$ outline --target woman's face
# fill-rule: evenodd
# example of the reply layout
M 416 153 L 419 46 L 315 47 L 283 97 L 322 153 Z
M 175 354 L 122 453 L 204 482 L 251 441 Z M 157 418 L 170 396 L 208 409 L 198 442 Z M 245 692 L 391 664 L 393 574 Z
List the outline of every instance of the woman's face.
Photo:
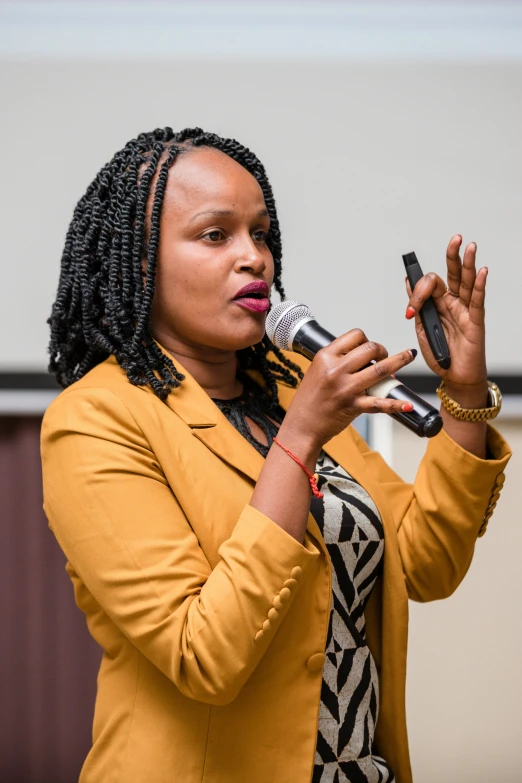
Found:
M 270 223 L 261 189 L 253 176 L 239 164 L 225 154 L 210 148 L 200 148 L 180 155 L 170 170 L 163 204 L 155 290 L 151 314 L 151 326 L 154 337 L 168 349 L 209 353 L 236 351 L 260 342 L 264 335 L 267 304 L 259 303 L 257 312 L 233 300 L 238 291 L 251 282 L 263 282 L 270 290 L 274 274 L 273 257 L 265 242 Z

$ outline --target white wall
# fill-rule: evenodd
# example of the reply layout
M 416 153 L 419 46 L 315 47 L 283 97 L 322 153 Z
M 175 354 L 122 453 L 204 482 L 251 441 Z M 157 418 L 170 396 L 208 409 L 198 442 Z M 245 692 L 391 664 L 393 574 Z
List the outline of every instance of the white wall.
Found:
M 142 54 L 134 60 L 97 43 L 104 27 L 69 28 L 54 61 L 37 52 L 48 40 L 32 16 L 19 31 L 19 52 L 0 35 L 0 100 L 5 112 L 0 132 L 3 161 L 0 194 L 3 248 L 0 331 L 9 337 L 0 344 L 0 369 L 45 369 L 48 328 L 45 324 L 56 290 L 63 239 L 74 205 L 102 164 L 137 132 L 168 124 L 176 128 L 195 125 L 236 137 L 258 153 L 272 178 L 281 218 L 284 242 L 284 279 L 288 296 L 306 302 L 329 329 L 337 334 L 359 325 L 393 352 L 416 343 L 412 324 L 404 320 L 405 298 L 401 254 L 415 249 L 424 269 L 444 273 L 445 247 L 453 232 L 478 243 L 480 265 L 488 265 L 488 352 L 491 371 L 522 372 L 518 340 L 522 332 L 522 282 L 521 243 L 522 31 L 520 37 L 520 56 L 503 60 L 499 51 L 486 62 L 456 58 L 461 46 L 487 38 L 487 18 L 477 30 L 468 28 L 481 14 L 457 17 L 460 45 L 456 40 L 450 11 L 423 19 L 430 28 L 418 28 L 405 49 L 400 48 L 401 25 L 375 28 L 375 15 L 349 23 L 339 11 L 346 36 L 356 22 L 364 33 L 372 32 L 375 56 L 326 58 L 324 35 L 336 27 L 330 2 L 330 26 L 311 42 L 310 61 L 302 60 L 302 42 L 287 39 L 286 58 L 277 62 L 259 46 L 259 25 L 254 25 L 257 61 L 230 48 L 230 62 L 198 54 L 197 24 L 186 27 L 193 54 L 155 60 Z M 419 41 L 428 47 L 450 36 L 450 50 L 423 59 Z M 75 34 L 85 50 L 85 28 L 91 31 L 93 53 L 71 54 Z M 116 51 L 127 17 L 120 14 L 121 24 L 110 29 Z M 280 28 L 269 16 L 260 38 Z M 395 41 L 397 47 L 384 61 L 379 47 L 390 49 Z M 150 42 L 151 16 L 141 39 Z M 226 24 L 214 32 L 218 42 Z

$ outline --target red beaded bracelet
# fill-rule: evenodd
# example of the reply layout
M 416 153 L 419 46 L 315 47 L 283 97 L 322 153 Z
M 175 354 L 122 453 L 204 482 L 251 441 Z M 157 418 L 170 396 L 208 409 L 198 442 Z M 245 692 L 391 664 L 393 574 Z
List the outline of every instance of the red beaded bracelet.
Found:
M 288 449 L 282 444 L 273 436 L 273 441 L 289 455 L 304 471 L 308 477 L 309 481 L 312 491 L 313 495 L 318 498 L 323 498 L 324 494 L 320 492 L 317 486 L 317 482 L 315 476 L 309 472 L 305 465 Z

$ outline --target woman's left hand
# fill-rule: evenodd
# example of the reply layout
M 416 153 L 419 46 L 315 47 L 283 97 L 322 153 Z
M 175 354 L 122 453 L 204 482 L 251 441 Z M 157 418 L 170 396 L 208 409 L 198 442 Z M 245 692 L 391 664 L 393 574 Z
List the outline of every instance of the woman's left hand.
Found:
M 413 293 L 407 279 L 406 284 L 409 299 L 406 318 L 415 318 L 419 346 L 430 369 L 444 379 L 445 385 L 449 387 L 472 389 L 486 388 L 487 376 L 485 353 L 485 290 L 488 271 L 485 266 L 476 272 L 476 242 L 466 245 L 462 262 L 459 251 L 462 241 L 461 235 L 454 235 L 449 243 L 446 256 L 448 286 L 436 273 L 429 273 L 420 278 Z M 442 369 L 431 352 L 418 312 L 429 296 L 432 296 L 444 330 L 450 351 L 451 365 L 448 370 Z

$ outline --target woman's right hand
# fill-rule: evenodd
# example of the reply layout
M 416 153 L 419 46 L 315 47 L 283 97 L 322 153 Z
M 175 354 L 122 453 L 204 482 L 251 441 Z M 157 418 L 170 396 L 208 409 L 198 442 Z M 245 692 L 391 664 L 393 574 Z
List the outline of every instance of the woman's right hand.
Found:
M 285 416 L 281 430 L 308 443 L 311 448 L 317 450 L 347 427 L 360 413 L 396 413 L 402 410 L 411 410 L 411 406 L 403 408 L 406 402 L 371 396 L 365 392 L 368 388 L 399 370 L 414 360 L 417 351 L 406 350 L 390 357 L 384 346 L 368 340 L 362 329 L 354 329 L 337 338 L 316 354 L 297 390 Z M 374 359 L 375 364 L 367 366 Z

